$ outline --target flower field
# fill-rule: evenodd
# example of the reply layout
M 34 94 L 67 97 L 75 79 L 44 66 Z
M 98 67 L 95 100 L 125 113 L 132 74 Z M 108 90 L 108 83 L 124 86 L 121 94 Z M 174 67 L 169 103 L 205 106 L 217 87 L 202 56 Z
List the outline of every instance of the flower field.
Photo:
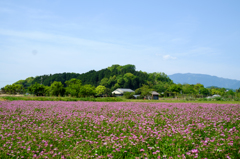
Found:
M 140 158 L 226 158 L 230 158 L 235 159 L 240 158 L 240 105 L 232 104 L 166 103 L 130 103 L 119 102 L 113 103 L 101 102 L 97 102 L 29 101 L 0 101 L 0 158 Z

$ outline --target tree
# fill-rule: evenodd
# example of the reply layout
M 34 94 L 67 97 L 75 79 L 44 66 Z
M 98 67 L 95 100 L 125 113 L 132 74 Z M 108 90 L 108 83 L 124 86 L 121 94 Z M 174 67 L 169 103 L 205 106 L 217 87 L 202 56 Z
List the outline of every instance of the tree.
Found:
M 45 94 L 45 86 L 40 84 L 36 82 L 36 83 L 32 85 L 28 88 L 29 92 L 37 96 L 44 96 Z
M 110 87 L 114 86 L 117 81 L 116 80 L 116 75 L 112 76 L 108 79 L 108 81 L 107 85 Z
M 199 89 L 200 93 L 200 94 L 205 95 L 209 95 L 209 90 L 206 88 L 203 87 Z
M 13 85 L 15 88 L 16 93 L 18 93 L 22 94 L 24 90 L 24 88 L 22 84 L 13 84 Z
M 240 92 L 240 88 L 236 90 L 236 92 Z
M 58 95 L 63 96 L 65 92 L 65 89 L 62 83 L 57 81 L 55 81 L 51 84 L 50 89 L 50 95 L 56 96 L 60 96 Z
M 107 88 L 106 89 L 104 93 L 105 95 L 109 97 L 112 96 L 113 96 L 112 93 L 111 89 Z
M 234 90 L 229 90 L 228 92 L 227 90 L 227 95 L 235 96 L 234 95 L 236 94 L 232 91 Z
M 168 90 L 171 92 L 176 93 L 180 93 L 181 89 L 182 91 L 181 85 L 177 84 L 172 84 L 169 88 Z
M 1 93 L 4 94 L 6 93 L 6 91 L 4 87 L 1 88 Z
M 141 92 L 141 95 L 144 96 L 149 96 L 152 94 L 150 92 L 152 91 L 149 87 L 148 85 L 144 85 L 140 88 Z
M 115 89 L 121 88 L 121 87 L 117 82 L 112 88 L 112 90 L 117 90 Z
M 66 94 L 69 95 L 73 96 L 78 97 L 80 90 L 82 86 L 82 84 L 81 80 L 74 78 L 73 78 L 70 80 L 65 82 L 67 86 L 66 89 Z
M 6 85 L 4 88 L 5 92 L 8 94 L 10 94 L 23 93 L 24 89 L 23 85 L 19 84 L 14 84 L 10 85 Z
M 133 97 L 134 93 L 135 92 L 126 92 L 122 95 L 127 99 L 134 99 L 134 95 Z
M 45 86 L 44 92 L 45 94 L 45 96 L 50 96 L 51 94 L 50 90 L 50 86 Z
M 160 83 L 158 84 L 153 86 L 153 89 L 157 91 L 157 92 L 161 92 L 161 93 L 166 91 L 167 89 L 167 88 L 164 83 Z
M 106 90 L 106 87 L 101 85 L 100 84 L 97 88 L 96 86 L 96 94 L 101 96 L 102 95 L 103 95 Z
M 90 96 L 94 96 L 95 94 L 95 87 L 89 84 L 82 86 L 79 93 L 79 96 L 86 97 Z
M 100 85 L 107 86 L 108 86 L 108 78 L 103 78 L 100 83 Z
M 137 95 L 141 94 L 141 89 L 139 88 L 135 90 L 135 94 Z
M 6 85 L 4 88 L 5 92 L 8 94 L 12 94 L 13 92 L 11 85 Z
M 221 91 L 218 89 L 211 89 L 211 94 L 214 95 L 221 95 Z
M 165 73 L 161 72 L 158 73 L 156 72 L 152 73 L 149 73 L 149 75 L 148 80 L 155 84 L 158 84 L 160 82 L 164 82 L 165 84 L 165 82 L 173 84 L 173 82 Z
M 186 94 L 197 94 L 197 92 L 194 88 L 194 85 L 186 84 L 185 83 L 182 87 L 183 93 Z

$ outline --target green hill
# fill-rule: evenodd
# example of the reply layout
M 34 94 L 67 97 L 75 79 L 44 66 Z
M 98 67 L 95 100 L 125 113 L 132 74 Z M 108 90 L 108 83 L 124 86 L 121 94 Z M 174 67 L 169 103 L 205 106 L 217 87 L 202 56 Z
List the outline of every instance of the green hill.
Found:
M 44 85 L 49 86 L 55 81 L 59 81 L 63 83 L 65 87 L 66 86 L 65 82 L 73 78 L 79 79 L 81 80 L 83 85 L 86 84 L 90 84 L 94 86 L 103 85 L 112 90 L 118 88 L 127 88 L 134 89 L 134 90 L 140 87 L 144 84 L 150 85 L 154 85 L 162 83 L 173 83 L 171 79 L 164 73 L 148 73 L 140 71 L 136 71 L 136 69 L 134 65 L 129 64 L 124 66 L 118 65 L 112 65 L 112 66 L 98 71 L 92 70 L 88 72 L 80 74 L 78 73 L 65 73 L 67 72 L 61 73 L 38 76 L 34 77 L 30 77 L 24 80 L 20 80 L 15 83 L 16 84 L 21 84 L 26 88 L 35 83 L 41 83 Z

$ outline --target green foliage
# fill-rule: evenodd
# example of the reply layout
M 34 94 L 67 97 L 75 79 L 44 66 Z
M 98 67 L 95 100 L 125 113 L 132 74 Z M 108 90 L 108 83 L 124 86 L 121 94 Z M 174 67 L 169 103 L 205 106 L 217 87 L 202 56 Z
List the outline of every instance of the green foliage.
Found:
M 203 87 L 198 90 L 200 90 L 200 94 L 202 94 L 206 96 L 209 95 L 209 90 L 206 88 Z
M 148 80 L 151 81 L 156 84 L 160 81 L 163 82 L 165 82 L 173 84 L 173 82 L 165 73 L 161 72 L 158 73 L 156 72 L 152 73 L 149 73 L 149 75 Z
M 45 86 L 38 83 L 34 83 L 36 84 L 30 86 L 28 89 L 30 93 L 35 95 L 38 96 L 44 96 L 45 94 L 45 90 L 46 92 L 45 87 Z
M 180 84 L 173 84 L 167 89 L 171 92 L 176 93 L 180 93 L 180 92 L 182 89 Z
M 63 96 L 65 92 L 65 89 L 62 83 L 57 81 L 55 81 L 51 84 L 50 89 L 50 95 L 55 96 Z
M 153 88 L 155 91 L 160 92 L 158 93 L 164 92 L 168 89 L 169 85 L 170 84 L 166 83 L 161 82 L 161 84 L 159 81 L 159 84 L 154 85 Z
M 136 67 L 133 65 L 129 64 L 123 66 L 117 65 L 113 65 L 110 67 L 98 71 L 92 70 L 88 72 L 82 74 L 74 73 L 63 73 L 38 76 L 34 78 L 30 77 L 24 80 L 21 80 L 17 82 L 23 84 L 24 88 L 28 88 L 31 85 L 37 82 L 37 83 L 41 83 L 46 86 L 50 86 L 54 81 L 57 81 L 62 82 L 65 88 L 67 85 L 66 81 L 68 81 L 74 78 L 82 81 L 82 85 L 90 84 L 96 87 L 99 85 L 102 85 L 112 90 L 118 88 L 129 88 L 134 90 L 140 87 L 144 84 L 152 83 L 151 84 L 153 85 L 149 87 L 151 87 L 162 82 L 165 83 L 172 83 L 172 81 L 166 74 L 162 73 L 155 73 L 149 74 L 145 72 L 140 71 L 136 71 Z M 68 92 L 69 94 L 69 89 Z
M 151 95 L 150 91 L 151 93 L 152 89 L 150 89 L 148 85 L 144 85 L 140 88 L 139 88 L 141 92 L 141 95 L 144 96 L 150 96 Z
M 228 92 L 225 94 L 230 95 L 234 96 L 236 94 L 232 91 L 234 90 L 231 90 L 227 91 Z
M 82 86 L 80 90 L 79 95 L 81 97 L 85 97 L 94 96 L 95 94 L 95 87 L 89 84 Z
M 197 90 L 202 89 L 200 88 L 204 88 L 204 86 L 202 84 L 198 83 L 199 84 L 194 85 L 194 89 Z
M 33 84 L 33 82 L 34 78 L 32 77 L 28 77 L 28 78 L 24 80 L 20 80 L 14 83 L 15 84 L 19 84 L 23 85 L 24 88 L 28 88 L 29 86 Z
M 201 97 L 211 95 L 218 94 L 226 98 L 236 98 L 234 91 L 226 91 L 226 89 L 213 87 L 207 89 L 201 84 L 182 84 L 174 84 L 173 82 L 165 73 L 161 72 L 148 73 L 140 71 L 136 71 L 136 67 L 130 64 L 122 66 L 116 64 L 107 68 L 98 71 L 92 70 L 88 72 L 82 74 L 72 73 L 63 73 L 38 76 L 34 78 L 30 77 L 24 80 L 19 80 L 13 85 L 7 85 L 1 90 L 10 94 L 22 93 L 28 90 L 33 93 L 37 95 L 52 95 L 56 96 L 61 95 L 80 97 L 93 96 L 93 92 L 97 93 L 97 95 L 102 95 L 97 91 L 93 91 L 92 87 L 96 87 L 100 85 L 106 88 L 104 95 L 111 96 L 112 91 L 118 88 L 129 88 L 133 90 L 136 90 L 136 94 L 141 94 L 146 96 L 150 90 L 154 90 L 160 93 L 164 92 L 164 96 L 173 97 L 174 94 L 178 96 L 185 95 L 189 95 L 197 97 Z M 44 83 L 41 87 L 45 87 L 43 92 L 43 88 L 35 88 L 36 90 L 32 89 L 37 86 L 31 86 L 37 83 Z M 56 81 L 61 82 L 60 90 L 57 90 L 58 86 L 57 85 L 53 87 L 52 84 Z M 91 92 L 89 93 L 85 92 L 88 88 Z M 235 91 L 238 92 L 240 91 L 240 89 Z M 90 89 L 90 84 L 92 88 Z M 36 89 L 41 89 L 41 91 L 39 90 Z
M 223 96 L 224 95 L 226 90 L 225 89 L 221 89 L 216 88 L 212 89 L 211 90 L 211 94 L 214 95 L 219 95 Z
M 82 86 L 81 84 L 82 84 L 81 80 L 74 78 L 73 78 L 70 80 L 65 82 L 67 86 L 66 89 L 66 95 L 71 95 L 73 97 L 78 97 L 79 94 Z
M 236 90 L 236 92 L 240 92 L 240 88 Z
M 222 97 L 215 97 L 214 99 L 217 101 L 222 101 L 223 100 Z
M 46 96 L 50 96 L 50 86 L 45 86 L 45 93 L 44 91 L 45 95 Z
M 138 95 L 142 94 L 141 93 L 141 89 L 139 88 L 135 90 L 135 94 Z
M 24 88 L 23 85 L 19 84 L 13 84 L 11 85 L 7 85 L 2 89 L 6 92 L 4 93 L 11 94 L 15 94 L 20 93 L 20 94 L 24 92 Z
M 100 84 L 97 88 L 96 86 L 96 94 L 100 96 L 104 94 L 106 90 L 106 87 L 101 85 Z
M 108 86 L 108 78 L 103 78 L 100 83 L 100 85 L 107 86 Z
M 112 93 L 111 89 L 107 88 L 106 89 L 104 93 L 107 97 L 112 97 L 113 96 Z
M 126 92 L 122 95 L 127 99 L 134 99 L 134 95 L 133 97 L 134 93 L 135 92 L 130 93 L 132 92 Z
M 194 85 L 186 84 L 185 84 L 182 86 L 183 94 L 197 94 L 198 91 L 194 89 Z

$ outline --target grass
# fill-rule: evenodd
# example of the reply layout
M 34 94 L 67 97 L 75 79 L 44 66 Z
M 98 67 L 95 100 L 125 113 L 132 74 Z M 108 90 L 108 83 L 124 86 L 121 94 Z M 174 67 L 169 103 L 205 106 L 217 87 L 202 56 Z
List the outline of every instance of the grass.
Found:
M 206 103 L 225 104 L 240 104 L 240 101 L 225 101 L 209 100 L 205 100 L 200 98 L 198 99 L 189 100 L 185 99 L 166 98 L 160 98 L 160 100 L 152 100 L 134 99 L 126 99 L 123 97 L 105 97 L 99 98 L 101 97 L 95 98 L 89 97 L 83 98 L 65 97 L 47 97 L 29 96 L 3 96 L 5 97 L 0 97 L 0 101 L 8 100 L 9 101 L 19 100 L 28 101 L 85 101 L 104 102 L 135 102 L 154 103 Z

